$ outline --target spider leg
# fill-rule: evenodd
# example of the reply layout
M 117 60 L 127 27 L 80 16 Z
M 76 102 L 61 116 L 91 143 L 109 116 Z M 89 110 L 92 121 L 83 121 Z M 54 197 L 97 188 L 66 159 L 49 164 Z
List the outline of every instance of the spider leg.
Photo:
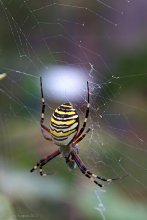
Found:
M 87 108 L 84 121 L 82 127 L 74 139 L 75 140 L 77 140 L 81 135 L 85 129 L 87 121 L 89 114 L 89 109 L 90 105 L 89 100 L 89 84 L 87 80 L 87 89 L 88 93 L 87 102 Z
M 74 142 L 73 143 L 74 145 L 78 143 L 83 139 L 84 139 L 84 137 L 88 134 L 86 133 L 90 133 L 88 132 L 92 130 L 91 128 L 88 128 L 85 133 Z
M 41 131 L 44 138 L 49 141 L 52 141 L 52 139 L 45 134 L 44 131 L 44 130 L 50 133 L 50 129 L 45 126 L 46 125 L 41 124 Z
M 72 151 L 71 152 L 71 156 L 72 154 L 73 158 L 75 161 L 81 172 L 88 178 L 89 178 L 96 184 L 100 187 L 103 187 L 109 184 L 114 180 L 122 179 L 123 178 L 127 176 L 128 175 L 124 176 L 115 178 L 104 178 L 93 173 L 88 170 L 83 162 L 74 150 Z M 95 180 L 98 179 L 102 181 L 107 182 L 107 184 L 102 184 Z
M 44 138 L 49 141 L 52 141 L 52 139 L 46 136 L 44 132 L 44 130 L 48 132 L 49 133 L 50 133 L 50 129 L 46 127 L 43 123 L 44 123 L 44 119 L 45 107 L 45 102 L 43 94 L 42 82 L 42 78 L 40 76 L 40 81 L 41 95 L 42 106 L 41 117 L 40 121 L 41 131 Z
M 43 171 L 42 167 L 51 160 L 57 156 L 61 153 L 59 149 L 56 151 L 55 151 L 52 153 L 48 155 L 39 161 L 30 171 L 31 172 L 36 171 L 34 170 L 39 169 L 39 172 L 41 176 L 46 176 L 47 174 Z

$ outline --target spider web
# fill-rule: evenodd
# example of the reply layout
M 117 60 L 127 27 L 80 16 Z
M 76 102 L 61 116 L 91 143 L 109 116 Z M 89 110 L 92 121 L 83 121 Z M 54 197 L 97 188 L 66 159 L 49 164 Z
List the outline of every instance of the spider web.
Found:
M 145 30 L 146 24 L 146 1 L 104 0 L 83 1 L 67 0 L 48 0 L 5 1 L 0 0 L 0 24 L 1 28 L 0 41 L 0 66 L 1 76 L 0 80 L 1 104 L 1 154 L 0 158 L 1 168 L 1 189 L 0 200 L 4 201 L 1 215 L 5 219 L 47 219 L 110 219 L 146 219 L 147 215 L 145 204 L 147 200 L 147 165 L 146 158 L 147 154 L 146 120 L 147 116 L 146 87 L 147 73 L 145 45 L 146 34 Z M 30 175 L 29 170 L 40 158 L 56 149 L 52 143 L 45 142 L 41 136 L 39 123 L 40 117 L 40 89 L 39 76 L 43 76 L 43 86 L 46 104 L 46 125 L 49 121 L 49 118 L 54 109 L 63 102 L 71 101 L 79 113 L 81 124 L 84 119 L 87 99 L 86 81 L 89 80 L 90 92 L 90 114 L 87 127 L 94 129 L 83 140 L 79 145 L 80 156 L 90 170 L 103 176 L 114 177 L 128 174 L 128 177 L 116 182 L 101 190 L 81 174 L 79 170 L 69 172 L 63 160 L 59 158 L 47 165 L 46 169 L 56 174 L 43 179 L 36 175 Z M 55 211 L 58 209 L 59 214 Z

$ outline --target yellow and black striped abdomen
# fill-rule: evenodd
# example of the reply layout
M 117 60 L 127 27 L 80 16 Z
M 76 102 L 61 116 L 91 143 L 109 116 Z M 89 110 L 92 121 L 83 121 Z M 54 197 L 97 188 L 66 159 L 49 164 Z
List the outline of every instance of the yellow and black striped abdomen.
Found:
M 77 133 L 79 125 L 79 117 L 76 111 L 71 103 L 66 103 L 62 104 L 56 109 L 52 115 L 51 119 L 50 128 L 51 135 L 54 143 L 59 146 L 66 146 L 70 144 Z

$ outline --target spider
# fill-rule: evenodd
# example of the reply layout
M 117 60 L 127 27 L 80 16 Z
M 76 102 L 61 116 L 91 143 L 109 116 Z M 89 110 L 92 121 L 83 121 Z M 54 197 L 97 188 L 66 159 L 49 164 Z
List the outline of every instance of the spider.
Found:
M 36 171 L 34 170 L 38 169 L 41 176 L 46 176 L 47 174 L 43 171 L 42 167 L 50 161 L 57 156 L 61 154 L 63 158 L 64 158 L 67 165 L 72 169 L 73 169 L 77 166 L 78 166 L 80 170 L 86 177 L 90 179 L 96 184 L 100 187 L 102 187 L 110 183 L 114 180 L 120 179 L 123 177 L 111 178 L 104 178 L 95 174 L 88 170 L 83 162 L 78 155 L 79 154 L 78 147 L 78 143 L 87 135 L 90 130 L 91 132 L 91 128 L 89 128 L 85 131 L 87 121 L 89 114 L 89 106 L 90 108 L 89 98 L 90 94 L 89 93 L 89 84 L 87 80 L 87 90 L 88 94 L 87 99 L 87 107 L 84 121 L 82 126 L 80 130 L 79 127 L 79 116 L 73 106 L 70 102 L 62 104 L 54 111 L 51 117 L 50 122 L 50 128 L 46 127 L 44 124 L 45 102 L 43 94 L 42 79 L 40 76 L 40 82 L 42 102 L 42 110 L 40 123 L 42 134 L 45 139 L 54 143 L 58 146 L 59 146 L 58 150 L 57 150 L 41 159 L 30 171 L 31 172 Z M 45 131 L 49 133 L 50 137 L 46 136 Z M 107 183 L 102 185 L 101 181 Z

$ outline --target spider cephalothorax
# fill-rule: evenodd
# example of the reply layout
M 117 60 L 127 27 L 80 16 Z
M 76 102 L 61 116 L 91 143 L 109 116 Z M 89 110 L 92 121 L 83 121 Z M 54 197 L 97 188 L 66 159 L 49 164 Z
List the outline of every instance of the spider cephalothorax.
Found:
M 32 172 L 38 168 L 41 176 L 46 176 L 46 174 L 43 170 L 42 167 L 51 160 L 57 156 L 61 154 L 65 159 L 66 163 L 69 167 L 73 169 L 77 165 L 82 173 L 87 177 L 91 179 L 94 183 L 101 187 L 102 187 L 106 184 L 99 183 L 96 179 L 109 183 L 113 180 L 121 179 L 123 177 L 113 178 L 104 178 L 96 175 L 89 171 L 84 164 L 78 155 L 78 144 L 86 135 L 91 129 L 89 128 L 85 131 L 88 115 L 89 117 L 89 106 L 90 108 L 89 99 L 89 85 L 87 81 L 87 89 L 88 93 L 87 102 L 87 108 L 84 121 L 82 125 L 81 129 L 79 129 L 79 117 L 76 111 L 71 103 L 65 103 L 60 105 L 53 113 L 51 117 L 50 124 L 50 128 L 46 127 L 44 124 L 44 119 L 45 103 L 43 93 L 42 83 L 42 79 L 40 78 L 41 93 L 42 99 L 42 110 L 40 123 L 43 136 L 46 140 L 51 141 L 56 144 L 59 148 L 51 154 L 48 155 L 39 161 L 31 170 L 31 172 Z M 50 137 L 46 136 L 45 131 L 49 133 Z

